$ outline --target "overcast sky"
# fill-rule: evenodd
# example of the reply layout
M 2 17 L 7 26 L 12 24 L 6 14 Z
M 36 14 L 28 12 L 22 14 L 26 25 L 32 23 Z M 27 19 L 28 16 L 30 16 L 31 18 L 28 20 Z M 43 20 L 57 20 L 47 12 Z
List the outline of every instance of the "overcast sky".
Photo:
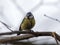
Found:
M 57 32 L 60 36 L 60 23 L 54 20 L 48 18 L 43 15 L 45 14 L 49 16 L 57 19 L 60 20 L 60 1 L 58 0 L 15 0 L 17 1 L 11 0 L 0 0 L 0 12 L 3 12 L 1 13 L 0 14 L 0 20 L 4 22 L 10 26 L 12 28 L 10 29 L 17 30 L 19 29 L 19 26 L 20 24 L 27 12 L 31 11 L 33 14 L 35 18 L 36 22 L 36 23 L 33 29 L 35 31 L 39 31 L 37 32 L 42 31 L 50 31 Z M 8 32 L 9 31 L 1 22 L 0 25 L 0 32 Z

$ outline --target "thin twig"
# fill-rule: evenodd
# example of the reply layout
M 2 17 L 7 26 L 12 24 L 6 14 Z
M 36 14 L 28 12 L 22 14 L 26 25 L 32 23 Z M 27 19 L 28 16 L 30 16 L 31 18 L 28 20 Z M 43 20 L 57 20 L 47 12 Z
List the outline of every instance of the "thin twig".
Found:
M 58 19 L 45 15 L 44 16 L 51 19 L 60 23 L 60 19 L 59 21 Z
M 11 26 L 9 26 L 5 23 L 1 21 L 0 21 L 4 26 L 12 32 L 14 31 L 9 28 Z

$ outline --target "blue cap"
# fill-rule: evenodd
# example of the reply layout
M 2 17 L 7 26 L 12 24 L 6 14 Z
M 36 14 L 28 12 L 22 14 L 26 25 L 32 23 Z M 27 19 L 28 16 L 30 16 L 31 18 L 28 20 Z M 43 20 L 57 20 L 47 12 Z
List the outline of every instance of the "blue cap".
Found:
M 30 12 L 28 12 L 26 16 L 28 17 L 33 15 L 32 14 L 31 12 Z

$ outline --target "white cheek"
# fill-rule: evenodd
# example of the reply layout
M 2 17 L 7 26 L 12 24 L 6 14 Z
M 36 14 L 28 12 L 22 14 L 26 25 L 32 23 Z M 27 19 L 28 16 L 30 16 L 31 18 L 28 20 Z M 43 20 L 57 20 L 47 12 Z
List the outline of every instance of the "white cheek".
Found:
M 26 16 L 25 18 L 27 18 Z
M 30 16 L 30 18 L 33 18 L 33 16 Z

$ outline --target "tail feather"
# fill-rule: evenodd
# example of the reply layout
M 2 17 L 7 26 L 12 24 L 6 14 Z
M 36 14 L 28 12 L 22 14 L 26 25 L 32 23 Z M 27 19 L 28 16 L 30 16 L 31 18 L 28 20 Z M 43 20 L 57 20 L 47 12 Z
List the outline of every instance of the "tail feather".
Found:
M 21 31 L 21 27 L 20 26 L 19 31 Z M 20 35 L 20 33 L 17 33 L 17 35 Z

